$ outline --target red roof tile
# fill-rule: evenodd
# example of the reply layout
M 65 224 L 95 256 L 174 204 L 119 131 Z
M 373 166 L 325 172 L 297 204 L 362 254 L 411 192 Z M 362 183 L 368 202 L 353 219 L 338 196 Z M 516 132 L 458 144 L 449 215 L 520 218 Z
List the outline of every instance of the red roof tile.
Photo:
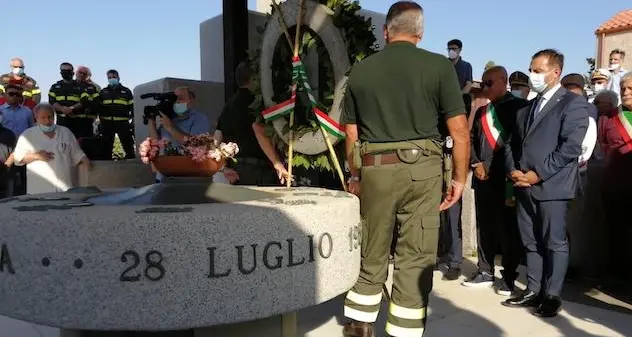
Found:
M 600 34 L 617 32 L 621 31 L 632 30 L 632 9 L 620 12 L 601 25 L 599 27 L 595 32 L 595 34 Z

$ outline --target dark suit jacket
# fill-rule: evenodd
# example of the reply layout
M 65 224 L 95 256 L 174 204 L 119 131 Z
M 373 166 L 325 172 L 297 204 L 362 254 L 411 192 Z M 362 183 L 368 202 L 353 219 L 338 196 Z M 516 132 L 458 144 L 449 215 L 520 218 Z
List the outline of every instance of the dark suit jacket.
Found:
M 475 114 L 471 132 L 471 164 L 482 163 L 491 180 L 497 180 L 503 187 L 505 182 L 504 153 L 504 145 L 507 141 L 506 137 L 510 135 L 515 124 L 516 112 L 521 108 L 527 105 L 528 101 L 515 97 L 510 92 L 496 102 L 492 102 L 498 115 L 499 121 L 503 128 L 505 140 L 501 136 L 498 140 L 499 147 L 493 150 L 487 141 L 482 124 L 482 116 L 486 111 L 486 106 L 479 108 Z M 476 189 L 479 182 L 475 177 L 472 182 L 472 187 Z
M 584 98 L 574 94 L 561 87 L 551 98 L 529 126 L 530 113 L 537 100 L 532 100 L 530 104 L 518 111 L 516 117 L 516 124 L 509 140 L 510 146 L 505 146 L 505 165 L 508 174 L 515 170 L 526 172 L 532 170 L 540 177 L 541 181 L 531 187 L 531 195 L 537 200 L 558 200 L 571 199 L 575 197 L 578 178 L 578 158 L 581 154 L 581 145 L 588 127 L 588 120 L 589 108 Z

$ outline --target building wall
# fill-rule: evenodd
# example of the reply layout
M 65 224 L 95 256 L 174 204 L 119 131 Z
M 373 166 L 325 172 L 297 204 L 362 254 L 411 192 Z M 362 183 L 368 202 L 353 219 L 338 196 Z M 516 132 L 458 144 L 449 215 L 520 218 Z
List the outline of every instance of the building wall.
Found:
M 224 65 L 223 61 L 224 57 L 223 38 L 223 17 L 220 15 L 200 23 L 200 40 L 201 80 L 222 83 L 224 82 Z M 249 37 L 249 48 L 253 51 L 261 44 L 263 36 L 257 31 L 265 26 L 267 18 L 266 14 L 253 11 L 249 11 L 248 33 Z M 384 36 L 382 32 L 382 28 L 385 22 L 385 15 L 380 13 L 361 9 L 360 14 L 367 18 L 371 18 L 377 42 L 382 49 L 385 44 Z
M 612 49 L 621 49 L 626 52 L 627 56 L 622 65 L 624 69 L 632 70 L 632 30 L 609 34 L 605 34 L 601 51 L 601 55 L 597 57 L 599 63 L 597 68 L 607 68 L 609 61 L 609 54 Z M 598 52 L 599 54 L 599 43 L 597 43 Z M 600 40 L 598 36 L 597 41 Z

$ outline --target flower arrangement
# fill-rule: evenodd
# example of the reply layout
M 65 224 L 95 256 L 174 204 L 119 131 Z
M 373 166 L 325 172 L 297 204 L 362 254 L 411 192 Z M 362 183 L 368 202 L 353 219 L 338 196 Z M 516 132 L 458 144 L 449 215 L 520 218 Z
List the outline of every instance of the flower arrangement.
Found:
M 159 140 L 148 138 L 141 143 L 139 149 L 139 154 L 143 163 L 148 164 L 152 162 L 159 154 L 162 148 L 166 150 L 164 152 L 166 156 L 185 156 L 189 157 L 195 162 L 200 163 L 209 160 L 213 160 L 218 162 L 226 159 L 230 159 L 234 160 L 235 155 L 239 152 L 239 148 L 237 144 L 232 142 L 215 144 L 216 142 L 212 135 L 207 133 L 199 135 L 186 137 L 184 142 L 180 148 L 170 146 L 170 142 L 163 140 Z

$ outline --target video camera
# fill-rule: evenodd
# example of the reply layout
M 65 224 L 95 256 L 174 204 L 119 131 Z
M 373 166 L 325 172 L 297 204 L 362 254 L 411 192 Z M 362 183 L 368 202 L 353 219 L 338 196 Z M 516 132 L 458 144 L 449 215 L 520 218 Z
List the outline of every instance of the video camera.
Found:
M 155 105 L 149 105 L 144 107 L 143 116 L 143 124 L 147 125 L 149 120 L 154 118 L 162 113 L 169 118 L 173 118 L 174 114 L 173 106 L 177 99 L 177 95 L 173 92 L 169 92 L 165 93 L 150 93 L 144 94 L 139 97 L 142 99 L 146 99 L 151 98 L 159 102 Z

